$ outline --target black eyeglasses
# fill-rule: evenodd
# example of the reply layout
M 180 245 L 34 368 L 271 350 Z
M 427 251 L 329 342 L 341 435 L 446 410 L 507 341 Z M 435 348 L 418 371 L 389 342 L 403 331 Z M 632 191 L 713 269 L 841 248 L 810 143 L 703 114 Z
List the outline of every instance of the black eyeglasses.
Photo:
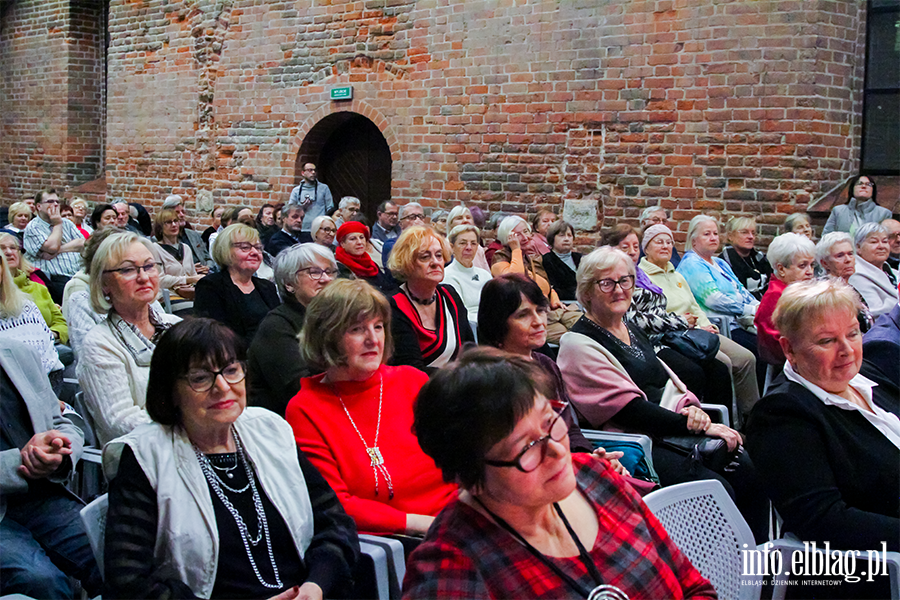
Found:
M 399 220 L 405 221 L 412 220 L 419 220 L 424 221 L 425 219 L 425 215 L 423 214 L 411 214 L 403 217 Z
M 140 271 L 149 276 L 156 275 L 159 271 L 159 267 L 158 263 L 153 262 L 138 266 L 134 265 L 112 269 L 103 270 L 103 273 L 118 273 L 123 279 L 128 280 L 135 279 Z
M 257 243 L 255 244 L 247 242 L 235 242 L 237 243 L 232 243 L 232 247 L 240 250 L 244 252 L 249 252 L 252 250 L 256 250 L 262 254 L 264 248 L 263 248 L 262 244 Z
M 228 384 L 237 384 L 244 380 L 246 375 L 245 370 L 245 366 L 243 362 L 237 361 L 218 371 L 212 371 L 201 369 L 194 369 L 190 371 L 183 378 L 194 391 L 202 393 L 208 391 L 213 387 L 218 376 L 221 375 Z
M 624 291 L 634 288 L 635 279 L 635 275 L 628 275 L 616 280 L 607 278 L 605 279 L 595 281 L 595 283 L 603 293 L 609 293 L 613 291 L 617 284 Z
M 335 278 L 339 271 L 336 269 L 323 269 L 316 267 L 310 267 L 308 268 L 302 268 L 297 271 L 297 273 L 306 272 L 310 279 L 316 281 L 320 281 L 325 274 L 331 279 Z
M 553 407 L 558 413 L 550 423 L 547 434 L 539 439 L 533 441 L 520 451 L 512 461 L 484 460 L 486 465 L 498 467 L 514 467 L 522 472 L 527 473 L 534 471 L 545 459 L 549 441 L 560 442 L 567 436 L 569 425 L 562 416 L 569 403 L 552 403 Z

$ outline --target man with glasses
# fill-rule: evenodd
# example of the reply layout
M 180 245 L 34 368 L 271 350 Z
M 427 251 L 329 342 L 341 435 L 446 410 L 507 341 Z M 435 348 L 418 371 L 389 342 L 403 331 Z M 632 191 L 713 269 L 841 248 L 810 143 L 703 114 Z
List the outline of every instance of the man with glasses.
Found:
M 317 180 L 317 169 L 315 164 L 308 162 L 303 167 L 301 184 L 295 187 L 290 194 L 289 205 L 296 204 L 302 207 L 305 212 L 299 242 L 314 242 L 310 232 L 312 221 L 319 216 L 329 214 L 334 208 L 334 202 L 329 186 Z
M 410 227 L 416 225 L 423 226 L 426 222 L 426 218 L 424 210 L 420 203 L 411 202 L 399 208 L 399 223 L 401 232 Z M 382 248 L 382 261 L 385 271 L 389 273 L 387 265 L 390 254 L 398 238 L 392 238 L 385 241 Z
M 396 203 L 388 200 L 380 204 L 376 211 L 377 221 L 373 226 L 371 240 L 373 243 L 376 241 L 383 243 L 391 239 L 396 239 L 402 231 L 398 223 L 399 219 L 399 209 Z
M 40 269 L 50 277 L 52 285 L 48 288 L 56 304 L 62 304 L 62 293 L 65 285 L 81 266 L 81 253 L 85 240 L 73 222 L 61 218 L 59 197 L 55 189 L 48 189 L 38 193 L 35 197 L 37 216 L 30 221 L 24 232 L 24 245 L 26 254 L 36 268 Z
M 659 224 L 669 227 L 669 222 L 668 211 L 659 205 L 645 208 L 640 217 L 640 227 L 645 231 L 651 226 Z M 673 243 L 672 250 L 672 255 L 670 261 L 674 267 L 677 267 L 681 258 L 676 248 Z M 642 247 L 639 258 L 643 258 L 644 252 Z
M 339 203 L 339 207 L 332 217 L 337 227 L 338 227 L 346 221 L 349 221 L 353 219 L 360 213 L 361 205 L 360 199 L 352 196 L 344 196 Z
M 274 258 L 283 250 L 303 241 L 303 233 L 309 235 L 309 231 L 304 232 L 302 228 L 305 226 L 305 211 L 304 207 L 296 203 L 289 203 L 282 208 L 283 228 L 271 236 L 265 248 L 266 252 Z M 311 236 L 309 241 L 312 241 Z

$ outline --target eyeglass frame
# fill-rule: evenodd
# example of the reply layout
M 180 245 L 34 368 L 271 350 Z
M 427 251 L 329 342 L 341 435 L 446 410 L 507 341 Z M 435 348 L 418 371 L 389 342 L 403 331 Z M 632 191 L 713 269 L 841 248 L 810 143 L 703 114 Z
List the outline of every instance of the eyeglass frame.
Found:
M 598 280 L 594 280 L 594 284 L 596 284 L 599 290 L 604 293 L 610 293 L 614 291 L 616 286 L 620 286 L 623 291 L 627 291 L 633 289 L 635 285 L 636 279 L 636 275 L 627 275 L 617 280 L 615 280 L 608 278 Z M 630 281 L 630 285 L 626 288 L 623 284 L 624 281 Z M 608 289 L 604 289 L 604 284 L 608 287 L 611 283 L 613 285 Z
M 198 369 L 195 371 L 201 371 L 208 375 L 212 375 L 209 386 L 203 389 L 198 389 L 192 384 L 189 376 L 191 371 L 186 372 L 180 379 L 184 380 L 192 390 L 198 393 L 203 393 L 213 389 L 220 374 L 224 381 L 230 385 L 235 385 L 245 380 L 247 376 L 247 369 L 245 361 L 236 361 L 231 362 L 222 369 L 215 371 L 211 371 L 207 369 Z M 235 381 L 229 381 L 225 375 L 225 371 L 234 365 L 239 365 L 241 368 L 241 378 Z
M 404 217 L 400 217 L 401 222 L 402 221 L 406 221 L 412 219 L 420 220 L 424 222 L 426 220 L 426 216 L 423 214 L 425 213 L 421 214 L 416 213 L 416 214 L 405 215 Z
M 318 267 L 306 267 L 304 268 L 298 269 L 296 274 L 299 276 L 300 273 L 306 271 L 309 278 L 314 281 L 321 281 L 323 275 L 327 274 L 333 279 L 341 272 L 337 269 L 322 269 Z M 314 276 L 312 272 L 313 269 L 316 269 L 320 271 L 318 277 Z
M 249 252 L 252 250 L 256 250 L 261 253 L 263 253 L 264 249 L 263 245 L 259 243 L 254 244 L 249 242 L 232 242 L 231 247 L 236 248 L 244 252 Z M 244 245 L 248 246 L 250 247 L 245 248 Z
M 568 434 L 569 428 L 569 424 L 565 419 L 565 410 L 569 407 L 569 402 L 551 402 L 551 406 L 557 414 L 548 427 L 548 433 L 540 438 L 531 442 L 517 454 L 513 460 L 509 461 L 505 461 L 485 459 L 483 461 L 485 465 L 504 468 L 510 468 L 514 467 L 523 473 L 529 473 L 535 471 L 545 460 L 549 441 L 561 442 Z M 529 471 L 524 469 L 521 464 L 522 457 L 530 450 L 538 444 L 542 444 L 541 453 L 541 459 L 534 468 Z M 565 426 L 565 433 L 558 439 L 552 438 L 552 432 L 557 422 L 562 419 Z
M 118 273 L 124 280 L 129 280 L 137 278 L 139 271 L 142 271 L 149 276 L 152 275 L 150 268 L 155 269 L 158 275 L 161 271 L 162 263 L 154 262 L 149 262 L 142 265 L 134 265 L 126 267 L 121 267 L 114 269 L 106 269 L 102 271 L 104 274 L 111 273 Z M 126 274 L 131 268 L 135 270 L 133 275 Z

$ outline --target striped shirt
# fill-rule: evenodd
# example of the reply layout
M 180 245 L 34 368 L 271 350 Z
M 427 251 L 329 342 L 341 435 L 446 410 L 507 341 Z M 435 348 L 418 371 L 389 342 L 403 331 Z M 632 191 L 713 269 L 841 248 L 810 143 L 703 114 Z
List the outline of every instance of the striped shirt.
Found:
M 52 226 L 39 216 L 30 221 L 25 230 L 24 239 L 24 246 L 26 254 L 35 267 L 51 275 L 62 275 L 71 277 L 81 268 L 82 260 L 79 252 L 62 252 L 52 259 L 48 260 L 38 258 L 41 248 L 52 233 Z M 74 240 L 83 240 L 84 238 L 73 223 L 63 218 L 61 245 Z

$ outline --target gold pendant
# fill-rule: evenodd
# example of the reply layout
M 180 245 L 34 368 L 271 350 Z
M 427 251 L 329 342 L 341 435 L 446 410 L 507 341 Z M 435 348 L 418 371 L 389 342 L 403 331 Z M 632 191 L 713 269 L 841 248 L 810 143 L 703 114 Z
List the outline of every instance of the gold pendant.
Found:
M 368 448 L 366 450 L 371 460 L 371 466 L 376 466 L 381 465 L 385 462 L 379 448 L 375 445 L 374 447 Z

